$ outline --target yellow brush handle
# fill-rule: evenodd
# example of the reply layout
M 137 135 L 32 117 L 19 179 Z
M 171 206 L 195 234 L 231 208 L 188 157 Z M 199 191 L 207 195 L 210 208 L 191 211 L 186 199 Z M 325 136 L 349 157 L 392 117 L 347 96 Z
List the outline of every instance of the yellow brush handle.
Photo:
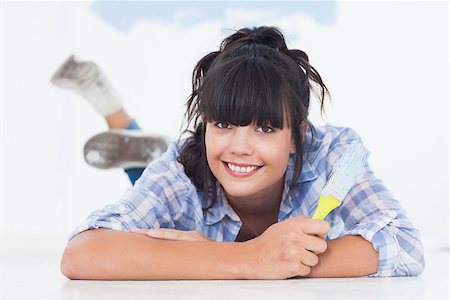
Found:
M 314 214 L 312 217 L 312 219 L 320 220 L 324 220 L 327 215 L 335 208 L 339 206 L 341 202 L 331 195 L 326 196 L 320 195 L 318 205 Z

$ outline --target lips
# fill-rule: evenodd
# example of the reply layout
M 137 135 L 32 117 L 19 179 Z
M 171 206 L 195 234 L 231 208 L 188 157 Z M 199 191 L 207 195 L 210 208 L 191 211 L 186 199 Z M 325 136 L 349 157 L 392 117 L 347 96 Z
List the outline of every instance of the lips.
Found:
M 235 177 L 240 177 L 240 178 L 244 177 L 248 177 L 252 175 L 259 170 L 262 166 L 246 164 L 233 163 L 222 161 L 224 165 L 225 168 L 229 174 Z

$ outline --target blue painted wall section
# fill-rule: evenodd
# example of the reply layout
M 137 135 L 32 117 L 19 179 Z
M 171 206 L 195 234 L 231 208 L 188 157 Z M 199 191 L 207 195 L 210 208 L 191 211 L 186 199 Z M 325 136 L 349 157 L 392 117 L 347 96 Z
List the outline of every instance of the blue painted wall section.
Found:
M 248 10 L 258 12 L 270 12 L 270 16 L 276 18 L 299 12 L 301 12 L 311 15 L 318 23 L 325 24 L 334 24 L 336 17 L 336 9 L 337 3 L 334 1 L 301 1 L 297 2 L 289 1 L 249 1 L 245 2 L 231 1 L 226 2 L 222 1 L 206 1 L 202 2 L 184 1 L 177 1 L 131 2 L 94 1 L 91 7 L 94 12 L 111 25 L 122 31 L 127 31 L 131 29 L 135 22 L 142 19 L 163 21 L 171 23 L 175 21 L 184 26 L 191 26 L 208 21 L 225 19 L 225 10 L 234 9 Z M 238 23 L 240 24 L 224 24 L 228 26 L 248 26 L 252 24 Z

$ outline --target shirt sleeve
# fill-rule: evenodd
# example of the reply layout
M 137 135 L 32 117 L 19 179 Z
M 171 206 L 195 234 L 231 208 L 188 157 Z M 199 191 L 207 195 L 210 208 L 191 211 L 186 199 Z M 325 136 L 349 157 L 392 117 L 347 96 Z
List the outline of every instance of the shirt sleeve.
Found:
M 336 212 L 344 221 L 345 235 L 359 235 L 371 243 L 379 255 L 379 264 L 377 273 L 370 275 L 371 277 L 404 276 L 415 276 L 421 274 L 424 268 L 424 254 L 419 232 L 410 222 L 400 204 L 380 179 L 376 177 L 370 166 L 366 164 L 354 185 Z M 338 144 L 334 150 L 338 157 L 345 151 L 353 139 Z M 360 141 L 359 137 L 355 132 L 354 137 Z
M 189 228 L 196 221 L 189 216 L 201 217 L 198 212 L 193 211 L 190 201 L 186 201 L 187 195 L 193 189 L 184 173 L 177 169 L 174 160 L 170 157 L 175 157 L 174 153 L 166 153 L 159 160 L 155 161 L 146 168 L 141 176 L 134 186 L 126 191 L 118 203 L 105 206 L 103 209 L 97 210 L 91 213 L 87 219 L 70 234 L 69 240 L 83 231 L 91 229 L 104 228 L 122 231 L 126 231 L 132 228 L 161 228 L 180 229 Z
M 91 229 L 104 228 L 122 231 L 126 231 L 132 228 L 173 228 L 173 220 L 166 206 L 154 193 L 149 190 L 144 190 L 137 185 L 127 190 L 119 203 L 108 205 L 101 209 L 91 213 L 88 218 L 71 233 L 69 239 L 82 232 Z

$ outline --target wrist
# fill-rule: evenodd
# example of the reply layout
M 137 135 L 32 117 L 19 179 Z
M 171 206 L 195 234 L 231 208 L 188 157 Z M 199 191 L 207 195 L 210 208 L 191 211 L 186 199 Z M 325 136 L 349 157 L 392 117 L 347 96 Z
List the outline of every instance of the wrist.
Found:
M 248 240 L 247 242 L 234 242 L 222 243 L 227 245 L 227 250 L 225 255 L 229 258 L 227 260 L 225 263 L 225 269 L 230 279 L 255 279 L 255 273 L 253 260 L 252 256 L 251 245 Z
M 251 240 L 243 242 L 235 242 L 236 250 L 236 262 L 239 278 L 244 279 L 257 279 L 257 265 L 256 258 L 257 254 L 254 250 L 254 240 Z

